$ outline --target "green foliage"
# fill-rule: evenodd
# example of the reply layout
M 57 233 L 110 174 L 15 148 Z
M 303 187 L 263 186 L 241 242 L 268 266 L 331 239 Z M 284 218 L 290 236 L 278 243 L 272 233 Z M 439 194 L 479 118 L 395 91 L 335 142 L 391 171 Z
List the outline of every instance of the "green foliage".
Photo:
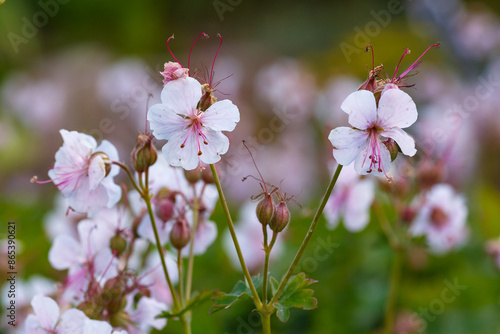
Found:
M 248 285 L 240 280 L 234 287 L 232 291 L 228 294 L 220 292 L 218 297 L 214 301 L 209 313 L 214 313 L 223 309 L 227 309 L 239 300 L 250 299 L 252 294 Z M 258 289 L 262 283 L 263 279 L 260 275 L 252 276 L 253 283 L 256 289 Z
M 178 318 L 184 314 L 185 313 L 199 306 L 206 301 L 214 296 L 218 294 L 218 292 L 214 291 L 203 291 L 188 302 L 185 307 L 181 310 L 177 312 L 170 312 L 164 311 L 159 315 L 155 317 L 158 318 L 165 318 L 169 319 L 174 318 Z

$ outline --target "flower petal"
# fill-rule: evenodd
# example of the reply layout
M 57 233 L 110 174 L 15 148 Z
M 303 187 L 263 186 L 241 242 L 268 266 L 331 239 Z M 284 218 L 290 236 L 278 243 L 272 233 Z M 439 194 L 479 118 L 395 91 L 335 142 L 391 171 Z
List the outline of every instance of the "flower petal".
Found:
M 391 138 L 396 141 L 399 146 L 404 154 L 408 156 L 413 156 L 416 154 L 415 143 L 412 137 L 408 135 L 405 131 L 399 128 L 390 128 L 392 129 L 387 129 L 382 132 L 381 135 L 388 138 Z
M 151 106 L 147 114 L 147 118 L 154 136 L 158 139 L 163 139 L 170 140 L 171 137 L 182 131 L 191 124 L 191 120 L 184 118 L 175 111 L 169 106 L 162 104 L 158 104 Z
M 62 270 L 67 269 L 71 267 L 80 265 L 84 260 L 84 259 L 81 247 L 78 241 L 71 237 L 66 235 L 60 235 L 55 239 L 49 252 L 49 261 L 52 267 L 58 270 Z
M 111 334 L 112 330 L 112 329 L 111 325 L 104 321 L 85 319 L 83 327 L 83 334 Z
M 199 164 L 199 158 L 198 154 L 199 150 L 197 143 L 197 134 L 190 127 L 170 138 L 170 140 L 164 145 L 162 150 L 165 158 L 171 166 L 181 167 L 187 170 L 195 169 Z M 180 80 L 180 79 L 171 82 L 173 82 Z
M 378 112 L 379 126 L 383 128 L 390 128 L 394 127 L 405 128 L 413 124 L 417 119 L 418 115 L 415 103 L 413 101 L 409 95 L 398 89 L 390 89 L 383 93 L 379 101 Z
M 369 208 L 374 198 L 374 183 L 369 179 L 367 179 L 358 181 L 351 189 L 345 204 L 344 223 L 346 229 L 352 232 L 356 232 L 365 228 L 369 221 Z
M 367 145 L 368 136 L 366 132 L 351 128 L 345 127 L 339 127 L 332 130 L 328 138 L 331 142 L 334 148 L 333 150 L 333 154 L 337 162 L 345 166 L 350 164 L 360 153 L 363 148 Z
M 381 143 L 379 139 L 376 139 L 380 152 L 380 156 L 378 157 L 381 161 L 379 166 L 378 162 L 375 167 L 370 165 L 373 163 L 369 157 L 372 151 L 372 147 L 369 145 L 366 146 L 357 157 L 354 165 L 356 172 L 362 175 L 386 175 L 389 173 L 391 166 L 391 158 L 390 153 L 384 144 Z M 381 171 L 378 171 L 380 167 Z
M 206 164 L 213 164 L 217 162 L 221 159 L 221 155 L 225 154 L 228 150 L 229 146 L 229 140 L 222 132 L 213 130 L 206 128 L 203 132 L 206 137 L 206 141 L 208 144 L 201 143 L 200 147 L 202 154 L 199 156 L 202 162 Z
M 100 155 L 96 155 L 91 159 L 88 170 L 89 186 L 90 191 L 97 189 L 95 188 L 99 185 L 106 175 L 105 165 L 104 161 Z
M 224 100 L 215 103 L 211 106 L 204 112 L 200 118 L 200 120 L 203 124 L 203 125 L 216 131 L 232 131 L 240 120 L 240 116 L 238 108 L 229 100 Z
M 56 165 L 58 161 L 62 165 L 73 165 L 82 166 L 87 163 L 87 159 L 94 151 L 97 145 L 95 140 L 92 136 L 74 131 L 69 131 L 62 129 L 60 133 L 63 139 L 63 144 L 60 149 L 55 153 Z
M 340 108 L 349 115 L 349 123 L 354 127 L 359 129 L 364 130 L 371 126 L 377 119 L 377 107 L 374 95 L 370 92 L 365 90 L 361 90 L 350 94 L 343 102 Z
M 179 79 L 168 82 L 164 87 L 161 93 L 162 104 L 166 105 L 176 113 L 187 116 L 194 116 L 197 105 L 202 95 L 202 91 L 201 84 L 196 79 L 189 77 L 185 78 Z
M 58 326 L 57 334 L 83 334 L 83 327 L 86 320 L 88 320 L 87 316 L 81 311 L 77 309 L 69 309 L 61 316 L 61 320 Z
M 34 296 L 31 302 L 32 307 L 34 312 L 37 317 L 41 327 L 49 331 L 54 329 L 59 319 L 59 315 L 60 311 L 59 307 L 55 301 L 51 298 L 39 294 Z

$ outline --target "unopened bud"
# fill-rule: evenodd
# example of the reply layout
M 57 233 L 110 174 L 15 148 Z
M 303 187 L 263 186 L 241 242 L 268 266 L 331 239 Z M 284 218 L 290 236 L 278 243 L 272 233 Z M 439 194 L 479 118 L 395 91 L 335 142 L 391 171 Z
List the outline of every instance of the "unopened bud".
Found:
M 290 212 L 285 201 L 281 201 L 276 207 L 276 211 L 269 224 L 270 228 L 275 232 L 279 232 L 283 231 L 290 221 Z
M 274 202 L 271 196 L 272 195 L 266 194 L 264 198 L 259 202 L 256 209 L 256 213 L 259 221 L 261 224 L 266 225 L 270 222 L 272 218 L 275 213 L 276 209 Z
M 90 301 L 86 301 L 77 306 L 77 309 L 81 310 L 88 318 L 92 319 L 96 319 L 102 312 L 102 307 Z
M 90 158 L 90 160 L 91 160 L 96 157 L 100 157 L 102 160 L 104 165 L 102 167 L 105 171 L 105 176 L 106 176 L 110 173 L 112 165 L 112 163 L 109 157 L 106 153 L 99 151 L 94 153 L 93 153 Z M 34 176 L 35 180 L 37 179 Z
M 210 167 L 209 169 L 208 167 L 202 170 L 201 177 L 204 182 L 208 184 L 214 184 L 215 180 L 214 179 L 213 174 Z
M 395 141 L 389 138 L 388 140 L 383 141 L 383 143 L 386 147 L 390 153 L 391 158 L 391 162 L 395 160 L 397 156 L 399 151 L 399 147 Z
M 178 219 L 174 224 L 170 233 L 170 242 L 176 249 L 180 250 L 186 246 L 189 242 L 191 237 L 190 228 L 188 222 L 184 219 Z
M 116 233 L 110 240 L 110 246 L 111 250 L 116 252 L 116 256 L 120 256 L 125 250 L 127 246 L 127 242 L 120 233 Z
M 109 321 L 112 327 L 120 327 L 127 328 L 132 322 L 128 313 L 124 311 L 119 312 L 111 315 Z
M 413 208 L 409 207 L 405 207 L 401 212 L 401 219 L 403 223 L 408 223 L 408 224 L 412 222 L 416 216 L 416 212 Z
M 184 175 L 187 181 L 192 184 L 195 184 L 201 179 L 202 175 L 201 175 L 202 173 L 199 168 L 194 168 L 196 169 L 188 170 L 184 170 Z
M 131 158 L 133 166 L 136 171 L 141 173 L 145 171 L 149 167 L 153 165 L 157 160 L 157 152 L 152 142 L 153 137 L 152 135 L 140 134 L 138 137 L 138 141 L 136 145 L 131 154 Z
M 170 199 L 166 198 L 158 201 L 156 206 L 156 210 L 155 210 L 157 215 L 164 223 L 168 221 L 173 217 L 174 213 L 174 209 L 175 205 Z

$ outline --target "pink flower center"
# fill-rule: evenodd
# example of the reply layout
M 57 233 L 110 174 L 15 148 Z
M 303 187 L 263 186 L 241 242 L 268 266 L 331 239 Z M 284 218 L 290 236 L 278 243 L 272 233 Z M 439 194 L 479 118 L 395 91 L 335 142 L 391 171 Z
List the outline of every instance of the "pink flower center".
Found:
M 444 227 L 448 221 L 448 216 L 442 209 L 438 207 L 434 207 L 431 212 L 430 217 L 432 224 L 438 228 Z
M 194 133 L 196 139 L 196 143 L 198 150 L 198 156 L 202 156 L 201 143 L 208 145 L 208 140 L 206 136 L 202 131 L 203 125 L 200 121 L 199 116 L 203 113 L 197 109 L 195 118 L 191 118 L 191 124 L 187 127 L 189 127 L 189 129 L 186 135 L 184 142 L 180 145 L 181 149 L 184 148 L 187 141 L 190 136 Z
M 366 173 L 371 173 L 374 169 L 381 173 L 382 172 L 388 177 L 384 166 L 382 162 L 381 155 L 381 144 L 379 138 L 379 134 L 382 129 L 375 124 L 372 127 L 367 129 L 369 145 L 363 162 L 363 166 L 365 165 L 366 159 L 370 159 L 370 166 Z

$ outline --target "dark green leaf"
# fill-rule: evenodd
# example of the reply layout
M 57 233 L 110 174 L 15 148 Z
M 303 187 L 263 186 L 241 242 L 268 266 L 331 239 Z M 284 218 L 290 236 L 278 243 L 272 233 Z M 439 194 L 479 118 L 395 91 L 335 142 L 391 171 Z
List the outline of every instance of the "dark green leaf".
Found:
M 231 307 L 235 302 L 239 300 L 250 299 L 252 295 L 250 288 L 242 281 L 238 281 L 231 292 L 228 294 L 220 291 L 214 300 L 214 303 L 210 309 L 209 314 Z M 252 281 L 256 289 L 258 289 L 262 283 L 263 279 L 260 275 L 255 275 L 257 276 L 252 277 Z
M 220 294 L 220 292 L 214 291 L 204 291 L 200 294 L 196 295 L 195 294 L 193 299 L 191 299 L 181 311 L 173 313 L 165 311 L 164 311 L 155 318 L 177 318 L 181 316 L 186 312 L 200 305 L 207 300 L 211 298 Z

